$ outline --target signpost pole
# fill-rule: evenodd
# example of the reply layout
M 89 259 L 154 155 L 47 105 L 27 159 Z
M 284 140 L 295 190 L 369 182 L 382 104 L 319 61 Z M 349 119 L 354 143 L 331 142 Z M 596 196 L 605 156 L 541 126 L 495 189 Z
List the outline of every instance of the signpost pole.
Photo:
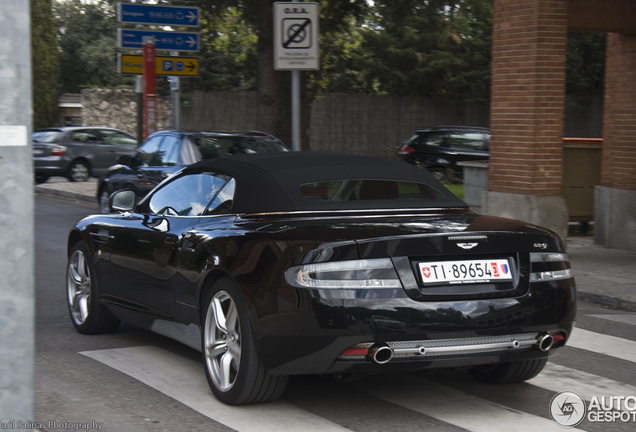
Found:
M 318 29 L 318 2 L 301 2 L 292 0 L 288 2 L 274 2 L 274 69 L 279 70 L 290 70 L 292 74 L 292 150 L 300 152 L 300 115 L 301 107 L 300 70 L 319 70 Z
M 172 118 L 172 127 L 176 130 L 180 129 L 180 106 L 179 102 L 180 96 L 180 80 L 179 76 L 170 76 L 169 78 L 171 94 Z M 171 56 L 177 56 L 180 54 L 175 51 L 171 52 Z
M 180 129 L 180 80 L 179 76 L 170 76 L 171 101 L 172 109 L 172 127 L 176 130 Z
M 143 66 L 144 88 L 144 131 L 143 138 L 144 140 L 151 134 L 157 130 L 157 109 L 156 104 L 157 100 L 156 89 L 156 74 L 155 70 L 156 66 L 155 61 L 156 52 L 155 47 L 155 41 L 153 36 L 146 36 L 143 41 L 143 55 L 144 61 Z
M 137 107 L 137 137 L 140 141 L 144 135 L 144 118 L 143 114 L 144 98 L 144 84 L 143 75 L 136 75 L 135 87 Z
M 300 112 L 301 108 L 300 103 L 300 70 L 291 70 L 292 82 L 292 99 L 291 103 L 292 107 L 292 151 L 301 151 L 300 126 Z

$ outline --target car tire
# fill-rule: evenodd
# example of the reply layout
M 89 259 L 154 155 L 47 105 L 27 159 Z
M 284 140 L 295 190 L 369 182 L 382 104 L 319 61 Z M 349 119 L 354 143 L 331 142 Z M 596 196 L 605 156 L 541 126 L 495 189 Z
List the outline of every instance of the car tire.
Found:
M 499 384 L 520 382 L 528 380 L 535 377 L 542 371 L 548 360 L 546 357 L 542 359 L 533 359 L 502 363 L 494 365 L 486 365 L 473 367 L 469 369 L 469 373 L 478 380 L 493 384 Z
M 288 381 L 288 376 L 274 376 L 267 371 L 261 359 L 246 307 L 242 301 L 238 288 L 229 279 L 225 278 L 216 282 L 205 297 L 202 306 L 202 354 L 206 376 L 210 387 L 215 396 L 223 403 L 234 405 L 265 402 L 275 400 L 283 393 Z
M 86 162 L 82 161 L 73 161 L 69 169 L 68 175 L 68 179 L 73 182 L 84 182 L 88 180 L 90 176 L 90 171 L 88 166 Z
M 36 184 L 41 184 L 46 182 L 50 177 L 48 174 L 35 174 L 35 180 Z
M 99 334 L 112 332 L 119 326 L 120 321 L 112 317 L 99 300 L 99 290 L 95 270 L 86 243 L 79 241 L 72 246 L 69 252 L 67 271 L 67 303 L 72 323 L 78 332 L 84 334 Z

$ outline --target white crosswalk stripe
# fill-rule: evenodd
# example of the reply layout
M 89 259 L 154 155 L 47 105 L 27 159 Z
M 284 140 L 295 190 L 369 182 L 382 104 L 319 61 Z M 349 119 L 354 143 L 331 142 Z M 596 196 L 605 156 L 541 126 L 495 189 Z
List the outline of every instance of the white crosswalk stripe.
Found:
M 231 407 L 218 402 L 209 390 L 201 364 L 154 346 L 137 347 L 81 352 L 82 354 L 122 372 L 169 396 L 215 421 L 238 431 L 344 431 L 350 428 L 313 414 L 284 401 L 261 405 Z M 547 417 L 549 399 L 545 401 L 545 417 L 518 410 L 463 391 L 456 383 L 453 388 L 442 383 L 410 374 L 398 374 L 380 378 L 369 378 L 349 385 L 376 398 L 459 428 L 476 432 L 541 430 L 546 431 L 562 431 L 561 427 Z M 636 386 L 549 362 L 543 372 L 527 384 L 556 394 L 565 390 L 576 392 L 588 401 L 594 396 L 636 396 Z M 636 363 L 636 342 L 583 329 L 576 328 L 568 342 L 568 346 Z M 623 324 L 632 324 L 632 315 L 627 320 L 617 315 L 597 316 Z
M 390 376 L 391 385 L 375 386 L 368 380 L 358 383 L 356 387 L 372 394 L 377 397 L 471 431 L 480 432 L 505 431 L 526 431 L 530 430 L 553 431 L 562 431 L 563 429 L 551 420 L 515 410 L 462 392 L 429 380 L 408 375 Z
M 634 325 L 636 326 L 636 314 L 626 315 L 628 314 L 590 314 L 591 317 L 599 318 L 616 322 L 625 324 Z
M 567 344 L 568 346 L 578 348 L 597 353 L 607 355 L 632 362 L 636 363 L 636 342 L 612 336 L 594 332 L 578 328 L 575 328 Z
M 82 354 L 114 368 L 179 401 L 185 405 L 214 420 L 238 431 L 344 431 L 348 429 L 281 401 L 267 404 L 236 407 L 226 405 L 218 401 L 212 394 L 207 384 L 202 365 L 198 363 L 154 346 L 137 347 L 83 352 Z
M 596 375 L 548 362 L 542 373 L 528 382 L 533 385 L 552 391 L 556 393 L 567 390 L 575 392 L 588 402 L 594 396 L 636 396 L 636 387 L 628 384 L 623 383 Z

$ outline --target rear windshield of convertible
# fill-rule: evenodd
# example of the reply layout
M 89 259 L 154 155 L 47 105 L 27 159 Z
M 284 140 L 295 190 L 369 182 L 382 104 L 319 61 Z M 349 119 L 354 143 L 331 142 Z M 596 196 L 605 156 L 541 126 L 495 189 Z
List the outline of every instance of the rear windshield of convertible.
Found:
M 340 201 L 385 200 L 417 199 L 428 200 L 438 200 L 447 198 L 445 194 L 429 184 L 402 180 L 354 179 L 324 181 L 301 184 L 300 188 L 305 199 L 317 200 Z

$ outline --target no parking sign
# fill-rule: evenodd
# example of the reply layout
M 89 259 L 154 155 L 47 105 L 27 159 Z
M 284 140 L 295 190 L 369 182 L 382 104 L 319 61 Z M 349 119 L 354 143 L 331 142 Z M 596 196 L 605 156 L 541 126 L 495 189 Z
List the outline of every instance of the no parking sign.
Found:
M 301 2 L 275 2 L 274 7 L 274 68 L 278 70 L 315 70 L 319 68 L 318 34 L 319 20 L 317 3 Z

